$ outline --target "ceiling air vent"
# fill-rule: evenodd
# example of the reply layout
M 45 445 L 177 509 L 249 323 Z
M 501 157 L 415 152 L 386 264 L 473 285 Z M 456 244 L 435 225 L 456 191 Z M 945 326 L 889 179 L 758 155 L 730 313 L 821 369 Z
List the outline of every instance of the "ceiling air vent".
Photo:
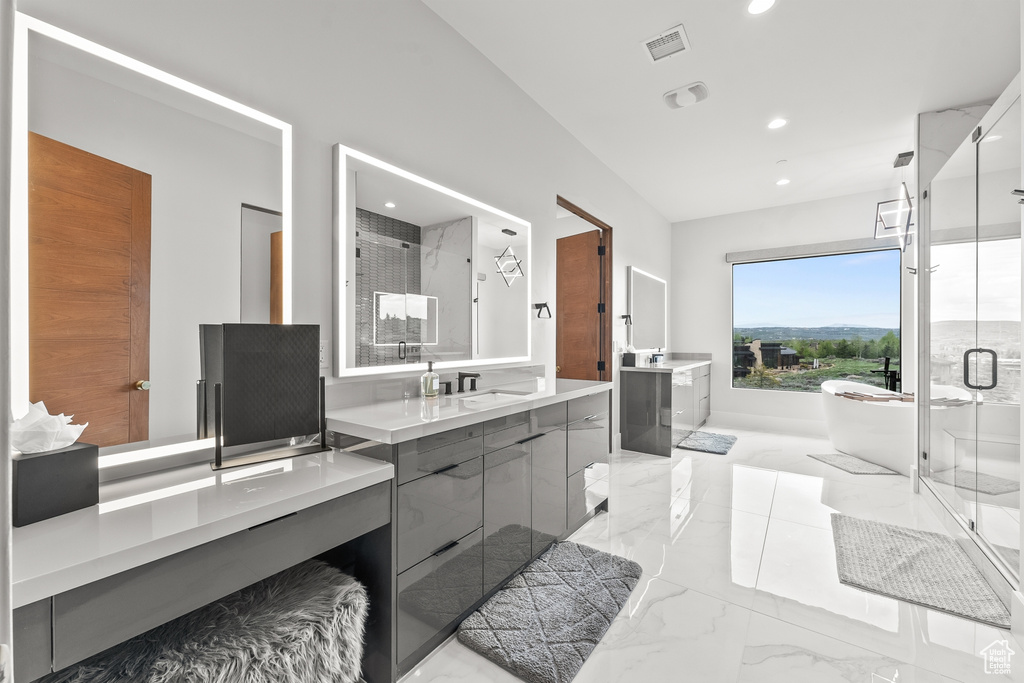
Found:
M 690 50 L 690 45 L 682 24 L 681 24 L 644 41 L 646 52 L 653 63 L 674 55 Z

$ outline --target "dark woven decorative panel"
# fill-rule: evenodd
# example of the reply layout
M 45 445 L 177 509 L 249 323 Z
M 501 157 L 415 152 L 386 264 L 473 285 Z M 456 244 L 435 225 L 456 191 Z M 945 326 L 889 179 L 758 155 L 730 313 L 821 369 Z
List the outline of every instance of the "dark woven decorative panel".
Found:
M 200 325 L 202 373 L 207 385 L 208 433 L 214 434 L 214 384 L 220 382 L 223 388 L 223 434 L 225 447 L 312 434 L 319 432 L 319 325 L 234 324 Z

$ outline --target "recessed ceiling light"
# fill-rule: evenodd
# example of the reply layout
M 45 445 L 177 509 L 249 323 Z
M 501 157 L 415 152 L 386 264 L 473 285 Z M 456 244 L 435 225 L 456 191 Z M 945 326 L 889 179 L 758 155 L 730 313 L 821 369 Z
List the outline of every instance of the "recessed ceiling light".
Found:
M 748 13 L 755 15 L 761 14 L 772 8 L 775 3 L 775 0 L 751 0 L 747 9 Z
M 390 209 L 396 207 L 396 203 L 388 201 L 384 205 L 385 207 Z
M 779 186 L 781 186 L 786 185 L 790 183 L 790 179 L 782 178 L 784 179 L 780 179 L 775 183 Z
M 769 129 L 778 129 L 787 125 L 788 121 L 782 118 L 776 118 L 769 123 L 768 126 Z

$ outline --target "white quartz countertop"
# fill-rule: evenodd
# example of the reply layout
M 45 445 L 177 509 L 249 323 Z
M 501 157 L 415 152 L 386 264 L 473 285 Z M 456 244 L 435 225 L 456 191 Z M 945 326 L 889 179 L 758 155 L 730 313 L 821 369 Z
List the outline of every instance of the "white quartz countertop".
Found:
M 495 387 L 481 386 L 478 391 L 461 394 L 443 395 L 431 400 L 420 397 L 327 411 L 327 429 L 340 433 L 388 444 L 398 443 L 556 403 L 611 390 L 612 382 L 537 378 L 529 381 Z
M 639 372 L 664 372 L 666 373 L 679 372 L 710 364 L 711 360 L 673 360 L 669 361 L 664 361 L 658 365 L 643 365 L 635 367 L 625 366 L 620 367 L 620 371 Z
M 359 455 L 338 451 L 302 456 L 214 472 L 208 463 L 100 485 L 100 504 L 13 530 L 13 604 L 18 607 L 92 582 L 393 478 L 394 465 Z

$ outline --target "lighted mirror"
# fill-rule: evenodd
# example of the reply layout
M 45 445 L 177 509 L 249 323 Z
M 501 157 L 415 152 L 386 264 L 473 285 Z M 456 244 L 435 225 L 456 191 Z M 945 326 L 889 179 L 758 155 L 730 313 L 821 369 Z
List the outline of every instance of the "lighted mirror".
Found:
M 335 146 L 336 314 L 334 373 L 339 376 L 388 372 L 434 361 L 440 367 L 457 367 L 485 362 L 516 362 L 530 359 L 530 223 L 421 177 L 339 144 Z
M 627 310 L 629 317 L 627 340 L 636 350 L 654 350 L 667 348 L 667 285 L 666 281 L 630 265 L 627 269 Z
M 196 435 L 196 380 L 200 379 L 199 324 L 256 321 L 241 311 L 261 307 L 259 319 L 270 322 L 272 302 L 280 322 L 290 322 L 291 126 L 241 104 L 23 14 L 16 15 L 12 206 L 12 402 L 16 416 L 25 412 L 29 402 L 44 401 L 50 413 L 74 414 L 76 423 L 90 423 L 80 440 L 121 451 L 194 442 Z M 242 268 L 247 251 L 243 231 L 253 231 L 251 209 L 257 206 L 256 219 L 273 218 L 274 228 L 260 225 L 267 252 Z M 255 303 L 243 293 L 244 278 L 278 286 Z M 270 239 L 276 240 L 276 263 L 271 257 Z

